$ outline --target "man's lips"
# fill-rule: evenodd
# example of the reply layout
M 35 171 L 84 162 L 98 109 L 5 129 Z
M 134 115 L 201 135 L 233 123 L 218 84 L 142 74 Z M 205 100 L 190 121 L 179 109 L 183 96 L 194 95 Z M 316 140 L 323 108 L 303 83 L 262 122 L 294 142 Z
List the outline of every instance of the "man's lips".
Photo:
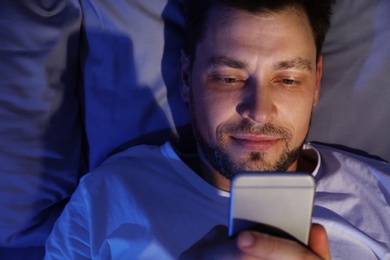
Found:
M 246 150 L 256 151 L 260 152 L 268 150 L 268 149 L 282 139 L 281 137 L 277 136 L 264 135 L 248 134 L 243 134 L 239 133 L 241 134 L 235 134 L 231 136 L 234 142 L 235 143 L 241 147 Z

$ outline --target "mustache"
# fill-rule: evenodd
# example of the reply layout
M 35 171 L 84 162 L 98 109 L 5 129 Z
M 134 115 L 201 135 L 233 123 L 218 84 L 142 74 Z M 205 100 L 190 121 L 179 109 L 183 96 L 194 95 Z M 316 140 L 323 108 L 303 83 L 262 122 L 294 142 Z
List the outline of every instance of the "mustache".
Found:
M 276 126 L 272 123 L 258 124 L 244 120 L 246 121 L 241 121 L 237 124 L 229 124 L 222 126 L 219 130 L 220 134 L 245 134 L 264 135 L 277 136 L 288 140 L 292 138 L 292 134 L 290 130 L 284 127 Z

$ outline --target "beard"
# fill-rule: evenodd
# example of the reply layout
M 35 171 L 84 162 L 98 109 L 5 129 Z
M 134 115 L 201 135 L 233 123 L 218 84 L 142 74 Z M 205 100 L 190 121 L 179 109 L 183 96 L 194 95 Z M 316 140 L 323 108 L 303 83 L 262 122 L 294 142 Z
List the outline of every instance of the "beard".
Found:
M 189 106 L 192 126 L 194 134 L 200 154 L 202 153 L 211 166 L 223 176 L 228 179 L 232 179 L 237 174 L 243 172 L 286 172 L 298 159 L 308 133 L 306 133 L 306 136 L 298 146 L 289 149 L 289 144 L 293 137 L 291 131 L 287 128 L 276 126 L 270 123 L 262 124 L 256 124 L 245 119 L 237 123 L 226 124 L 221 127 L 217 128 L 217 144 L 210 144 L 202 134 L 198 125 L 197 117 L 195 116 L 194 99 L 191 87 Z M 224 137 L 238 133 L 245 133 L 263 135 L 268 135 L 280 137 L 280 140 L 284 142 L 284 147 L 277 161 L 273 163 L 266 159 L 266 153 L 262 152 L 250 152 L 249 157 L 244 161 L 238 162 L 228 154 L 228 149 L 223 146 Z
M 224 126 L 217 130 L 217 140 L 219 144 L 212 145 L 207 142 L 200 132 L 196 122 L 193 120 L 195 123 L 193 127 L 198 146 L 205 158 L 215 170 L 216 170 L 223 176 L 228 179 L 230 179 L 236 174 L 242 172 L 286 172 L 294 162 L 296 162 L 298 158 L 304 142 L 290 150 L 287 145 L 291 139 L 291 132 L 287 129 L 268 124 L 257 125 L 248 121 L 243 121 L 238 124 Z M 244 161 L 239 162 L 230 156 L 226 148 L 222 145 L 224 137 L 235 133 L 243 133 L 260 134 L 280 136 L 284 143 L 284 147 L 277 161 L 273 163 L 266 160 L 266 153 L 262 152 L 250 152 L 248 158 Z

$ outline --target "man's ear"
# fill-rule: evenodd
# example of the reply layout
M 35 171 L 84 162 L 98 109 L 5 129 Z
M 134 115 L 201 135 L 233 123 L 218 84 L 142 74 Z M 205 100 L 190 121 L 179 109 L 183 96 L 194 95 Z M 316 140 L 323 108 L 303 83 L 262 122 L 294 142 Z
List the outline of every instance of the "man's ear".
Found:
M 189 58 L 182 49 L 181 51 L 181 56 L 179 64 L 180 85 L 181 97 L 184 102 L 189 102 L 190 90 L 190 62 Z
M 313 107 L 314 107 L 318 104 L 320 93 L 321 86 L 322 72 L 322 56 L 321 54 L 317 62 L 316 71 L 316 82 L 314 98 Z

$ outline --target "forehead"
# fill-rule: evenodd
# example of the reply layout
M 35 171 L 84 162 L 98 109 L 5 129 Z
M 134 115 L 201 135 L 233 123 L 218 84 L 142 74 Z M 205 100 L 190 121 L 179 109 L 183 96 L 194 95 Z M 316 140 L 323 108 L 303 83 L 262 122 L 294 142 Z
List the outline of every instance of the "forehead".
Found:
M 241 47 L 248 51 L 255 51 L 272 52 L 278 49 L 288 48 L 293 51 L 306 51 L 315 52 L 315 43 L 313 34 L 306 14 L 303 10 L 295 8 L 287 8 L 278 12 L 257 13 L 255 14 L 229 7 L 214 6 L 210 11 L 208 16 L 208 20 L 203 37 L 198 44 L 211 49 L 217 49 L 221 51 L 225 49 L 228 51 L 239 51 Z
M 228 6 L 219 5 L 215 5 L 210 8 L 208 15 L 206 19 L 206 26 L 205 31 L 208 31 L 208 28 L 215 26 L 219 28 L 226 26 L 239 25 L 242 23 L 247 23 L 247 25 L 252 23 L 256 23 L 256 21 L 268 19 L 270 22 L 289 20 L 292 18 L 297 18 L 296 21 L 300 21 L 302 23 L 292 24 L 300 27 L 304 26 L 305 29 L 309 29 L 311 30 L 309 21 L 306 13 L 303 8 L 299 7 L 288 7 L 288 6 L 276 11 L 267 10 L 267 9 L 256 11 L 258 12 L 252 12 Z M 256 28 L 261 30 L 263 28 Z M 243 18 L 250 18 L 251 19 L 245 19 Z

